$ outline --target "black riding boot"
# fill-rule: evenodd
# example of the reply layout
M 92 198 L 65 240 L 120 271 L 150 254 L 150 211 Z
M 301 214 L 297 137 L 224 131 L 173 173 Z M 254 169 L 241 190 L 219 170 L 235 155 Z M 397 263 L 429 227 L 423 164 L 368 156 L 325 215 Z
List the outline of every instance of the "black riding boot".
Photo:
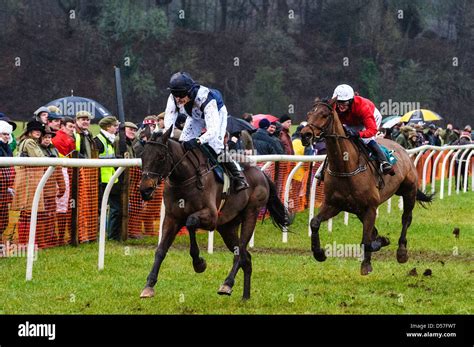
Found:
M 327 164 L 327 156 L 323 161 L 321 170 L 315 176 L 316 179 L 321 182 L 324 181 L 324 176 Z
M 236 193 L 237 192 L 247 189 L 249 186 L 242 172 L 241 173 L 235 163 L 231 160 L 226 160 L 228 161 L 222 162 L 222 163 L 231 175 L 231 179 L 233 183 L 233 187 Z
M 392 165 L 388 162 L 384 153 L 377 143 L 378 142 L 372 141 L 370 141 L 367 145 L 368 147 L 374 155 L 376 160 L 379 164 L 380 168 L 381 171 L 384 175 L 389 174 L 393 175 L 394 174 Z

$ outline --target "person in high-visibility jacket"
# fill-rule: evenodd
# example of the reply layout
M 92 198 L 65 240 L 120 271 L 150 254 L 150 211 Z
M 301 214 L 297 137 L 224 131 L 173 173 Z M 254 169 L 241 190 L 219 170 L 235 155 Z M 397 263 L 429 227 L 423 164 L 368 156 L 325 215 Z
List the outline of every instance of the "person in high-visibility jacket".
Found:
M 116 135 L 119 128 L 119 122 L 114 116 L 108 116 L 103 118 L 98 122 L 101 129 L 99 134 L 94 139 L 95 145 L 98 151 L 99 159 L 116 159 L 115 148 Z M 109 239 L 117 240 L 121 240 L 121 225 L 120 218 L 121 210 L 120 187 L 118 183 L 118 178 L 115 181 L 108 200 L 110 208 L 107 220 L 107 233 Z M 100 172 L 100 183 L 99 206 L 100 208 L 103 194 L 108 183 L 111 179 L 115 172 L 115 168 L 111 167 L 101 167 Z

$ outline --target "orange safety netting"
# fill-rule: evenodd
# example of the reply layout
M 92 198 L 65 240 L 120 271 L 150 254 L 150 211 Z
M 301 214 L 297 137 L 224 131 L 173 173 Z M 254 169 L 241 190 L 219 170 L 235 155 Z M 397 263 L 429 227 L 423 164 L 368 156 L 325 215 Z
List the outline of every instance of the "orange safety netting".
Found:
M 48 180 L 40 196 L 35 242 L 39 248 L 43 248 L 69 244 L 74 244 L 96 240 L 99 229 L 99 168 L 62 168 L 58 167 Z M 43 167 L 1 167 L 0 172 L 0 236 L 2 245 L 7 242 L 25 245 L 28 243 L 30 226 L 31 210 L 35 190 L 47 168 Z M 160 212 L 164 183 L 159 184 L 151 201 L 143 201 L 139 192 L 141 173 L 140 167 L 129 168 L 130 179 L 128 211 L 129 215 L 128 226 L 128 236 L 132 238 L 158 234 L 160 219 Z M 292 180 L 288 203 L 288 207 L 291 213 L 300 212 L 309 207 L 310 197 L 310 190 L 316 172 L 322 162 L 304 163 L 296 172 Z M 285 184 L 289 174 L 297 163 L 277 162 L 269 165 L 265 172 L 270 179 L 276 184 L 278 196 L 284 201 Z M 315 207 L 319 207 L 324 198 L 324 181 L 316 187 L 316 196 Z M 417 168 L 421 183 L 423 166 L 429 154 L 428 150 L 420 159 Z M 432 166 L 438 154 L 435 154 L 428 163 L 427 182 L 431 182 Z M 438 162 L 436 178 L 440 178 L 444 153 Z M 265 208 L 259 212 L 259 219 L 263 218 Z M 266 163 L 257 163 L 260 168 Z M 447 176 L 449 167 L 445 169 Z
M 47 181 L 40 195 L 37 216 L 35 244 L 40 248 L 51 247 L 70 243 L 70 234 L 67 230 L 71 215 L 67 200 L 70 193 L 68 169 L 57 168 Z M 7 241 L 26 246 L 29 240 L 30 224 L 34 194 L 47 167 L 15 167 L 10 173 L 10 177 L 6 177 L 5 170 L 2 170 L 0 181 L 10 180 L 11 184 L 9 198 L 5 207 L 2 211 L 3 220 L 8 219 L 6 228 L 3 233 L 3 242 Z
M 130 169 L 130 184 L 129 207 L 129 212 L 128 235 L 131 238 L 137 238 L 143 235 L 157 235 L 159 227 L 161 203 L 163 192 L 163 183 L 159 184 L 154 192 L 152 200 L 148 201 L 144 201 L 141 196 L 139 191 L 139 187 L 141 176 L 141 172 L 140 168 L 134 167 Z

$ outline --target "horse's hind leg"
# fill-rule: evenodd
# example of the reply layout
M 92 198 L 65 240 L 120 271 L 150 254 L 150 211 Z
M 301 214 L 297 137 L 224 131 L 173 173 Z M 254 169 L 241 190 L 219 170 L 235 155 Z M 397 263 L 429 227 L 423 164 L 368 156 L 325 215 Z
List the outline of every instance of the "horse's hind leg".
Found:
M 162 231 L 163 235 L 160 244 L 155 252 L 155 256 L 154 263 L 152 269 L 147 278 L 147 283 L 140 296 L 142 298 L 148 298 L 154 296 L 154 287 L 157 281 L 158 273 L 162 263 L 170 247 L 173 242 L 176 235 L 182 225 L 173 220 L 169 217 L 165 215 L 165 218 Z
M 217 229 L 221 235 L 227 247 L 234 255 L 233 261 L 233 265 L 229 273 L 224 282 L 220 287 L 217 293 L 220 295 L 231 295 L 232 291 L 235 281 L 235 277 L 240 267 L 239 258 L 239 240 L 237 232 L 238 228 L 240 224 L 240 220 L 237 218 L 232 221 L 224 225 L 219 226 Z
M 407 249 L 407 241 L 406 237 L 407 231 L 412 221 L 412 213 L 416 200 L 416 188 L 410 191 L 410 192 L 403 195 L 403 204 L 404 210 L 402 216 L 402 231 L 398 243 L 399 246 L 397 250 L 397 260 L 399 263 L 403 263 L 407 262 L 408 258 Z
M 314 257 L 317 261 L 322 262 L 326 260 L 325 251 L 321 248 L 320 244 L 319 229 L 322 222 L 327 220 L 337 215 L 340 211 L 339 209 L 326 204 L 323 204 L 317 216 L 312 219 L 310 223 L 311 231 L 312 232 L 311 237 L 311 247 Z

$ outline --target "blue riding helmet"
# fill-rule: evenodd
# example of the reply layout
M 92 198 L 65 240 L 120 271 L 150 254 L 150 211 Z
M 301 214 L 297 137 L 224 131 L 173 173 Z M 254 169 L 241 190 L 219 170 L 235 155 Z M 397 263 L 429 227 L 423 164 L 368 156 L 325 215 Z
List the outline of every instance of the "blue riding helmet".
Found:
M 173 96 L 178 97 L 183 97 L 187 96 L 189 92 L 195 84 L 194 80 L 191 77 L 188 73 L 184 72 L 177 72 L 171 76 L 168 88 Z

